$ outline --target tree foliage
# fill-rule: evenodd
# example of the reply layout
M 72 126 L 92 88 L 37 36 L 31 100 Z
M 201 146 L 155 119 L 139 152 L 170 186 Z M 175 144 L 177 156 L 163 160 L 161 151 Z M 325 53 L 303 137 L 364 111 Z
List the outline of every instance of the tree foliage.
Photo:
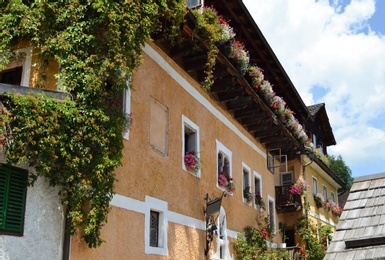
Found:
M 80 228 L 89 247 L 98 247 L 101 243 L 100 230 L 106 221 L 115 180 L 114 171 L 120 164 L 123 145 L 122 133 L 126 122 L 118 102 L 123 90 L 127 88 L 126 82 L 141 62 L 141 50 L 146 40 L 150 39 L 152 34 L 161 30 L 166 22 L 170 34 L 176 31 L 183 21 L 186 8 L 184 0 L 169 0 L 114 1 L 108 0 L 87 1 L 79 0 L 53 1 L 27 1 L 16 0 L 12 1 L 0 1 L 0 71 L 12 58 L 12 51 L 19 42 L 27 42 L 34 46 L 34 52 L 38 52 L 37 79 L 44 79 L 44 68 L 49 66 L 48 62 L 54 60 L 61 65 L 56 75 L 60 89 L 71 93 L 74 99 L 57 102 L 45 96 L 29 96 L 9 95 L 3 100 L 8 112 L 2 115 L 2 122 L 12 131 L 3 132 L 9 142 L 6 151 L 7 160 L 14 164 L 26 162 L 36 169 L 36 175 L 31 175 L 31 185 L 38 176 L 46 176 L 52 186 L 60 185 L 62 202 L 68 207 L 67 215 L 73 235 Z M 37 87 L 43 87 L 46 83 L 42 80 L 37 83 Z
M 351 169 L 346 164 L 341 155 L 336 156 L 332 155 L 330 158 L 330 167 L 335 174 L 344 182 L 346 186 L 342 189 L 345 190 L 350 190 L 351 187 L 353 183 L 354 178 L 353 180 Z

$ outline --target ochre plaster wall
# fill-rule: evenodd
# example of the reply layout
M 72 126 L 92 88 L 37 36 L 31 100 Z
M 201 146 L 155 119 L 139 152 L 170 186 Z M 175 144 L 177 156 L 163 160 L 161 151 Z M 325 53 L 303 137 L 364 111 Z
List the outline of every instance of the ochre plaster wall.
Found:
M 204 198 L 206 194 L 220 196 L 222 191 L 216 187 L 217 164 L 216 139 L 232 151 L 232 175 L 237 188 L 233 196 L 225 196 L 222 205 L 226 211 L 227 229 L 242 232 L 244 227 L 250 225 L 256 225 L 255 217 L 258 211 L 252 206 L 246 205 L 242 200 L 242 161 L 251 168 L 251 177 L 256 170 L 262 177 L 263 189 L 262 196 L 266 204 L 268 195 L 275 198 L 275 184 L 274 175 L 267 170 L 266 159 L 247 144 L 227 126 L 226 126 L 168 75 L 156 62 L 144 53 L 143 58 L 143 63 L 135 73 L 132 91 L 131 110 L 134 120 L 134 125 L 130 132 L 129 140 L 124 143 L 122 166 L 116 172 L 118 181 L 115 185 L 115 193 L 144 202 L 146 195 L 168 202 L 168 210 L 200 220 L 204 220 L 203 208 L 205 204 Z M 97 249 L 89 249 L 77 238 L 72 239 L 71 252 L 71 259 L 91 259 L 96 257 L 107 256 L 122 254 L 132 257 L 131 259 L 202 259 L 204 246 L 204 231 L 190 228 L 171 223 L 168 224 L 168 257 L 144 255 L 144 231 L 143 214 L 131 212 L 127 210 L 113 208 L 107 224 L 102 233 L 102 238 L 107 242 Z M 201 179 L 182 169 L 182 114 L 199 126 L 200 130 L 200 156 L 202 164 Z M 169 108 L 168 154 L 164 155 L 152 148 L 149 143 L 150 107 L 151 97 Z M 156 46 L 152 45 L 169 63 L 174 64 L 174 69 L 188 81 L 202 95 L 263 151 L 266 149 L 260 144 L 244 129 L 218 104 L 210 98 L 209 94 L 201 90 L 200 86 L 156 47 Z M 194 257 L 186 258 L 186 254 Z

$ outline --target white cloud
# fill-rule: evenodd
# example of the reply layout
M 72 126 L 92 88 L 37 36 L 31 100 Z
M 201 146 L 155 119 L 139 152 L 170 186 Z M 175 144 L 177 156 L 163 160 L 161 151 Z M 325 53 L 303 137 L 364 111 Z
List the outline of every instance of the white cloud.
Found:
M 304 0 L 289 1 L 285 0 L 244 0 L 244 2 L 302 97 L 307 105 L 321 102 L 325 102 L 337 142 L 337 146 L 330 147 L 330 151 L 334 154 L 341 154 L 356 176 L 376 172 L 385 171 L 385 166 L 381 169 L 370 169 L 371 162 L 385 161 L 385 124 L 372 124 L 377 121 L 383 122 L 385 113 L 385 58 L 385 37 L 370 30 L 369 20 L 375 13 L 375 0 L 353 0 L 343 6 L 343 1 L 335 0 L 331 1 L 325 0 L 314 1 Z M 324 88 L 327 94 L 322 97 L 312 95 L 313 86 Z M 354 172 L 354 168 L 361 169 L 364 163 L 368 163 L 368 172 Z

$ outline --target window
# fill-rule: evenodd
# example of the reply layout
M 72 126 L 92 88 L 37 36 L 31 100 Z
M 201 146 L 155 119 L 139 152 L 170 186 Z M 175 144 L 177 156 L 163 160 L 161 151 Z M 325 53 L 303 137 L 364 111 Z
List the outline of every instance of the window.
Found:
M 313 194 L 316 195 L 318 193 L 317 184 L 317 179 L 314 177 L 312 177 L 313 190 Z
M 23 233 L 24 219 L 25 207 L 28 173 L 29 172 L 22 170 L 1 165 L 0 168 L 0 232 L 9 234 L 22 235 Z
M 316 147 L 317 147 L 317 139 L 315 134 L 312 135 L 313 140 L 312 140 L 313 142 L 313 146 Z
M 275 205 L 274 198 L 270 196 L 268 196 L 268 212 L 269 224 L 269 228 L 272 232 L 272 234 L 275 234 L 276 232 L 276 228 L 275 211 Z
M 145 212 L 145 253 L 148 254 L 167 255 L 168 251 L 167 220 L 168 203 L 164 201 L 147 196 L 145 198 L 146 207 Z
M 292 179 L 293 173 L 291 172 L 285 172 L 280 174 L 281 180 L 281 185 L 283 186 L 288 185 L 292 185 L 293 183 L 293 177 Z
M 150 246 L 154 247 L 158 247 L 159 243 L 159 212 L 153 211 L 151 209 L 150 214 Z
M 335 200 L 335 196 L 334 192 L 331 191 L 331 198 L 332 202 L 336 203 L 334 202 L 337 202 Z
M 287 166 L 288 168 L 287 159 L 287 155 L 282 155 L 281 153 L 281 149 L 279 148 L 275 148 L 277 149 L 271 149 L 267 151 L 267 166 L 268 170 L 274 174 L 276 172 L 286 172 L 288 171 Z
M 229 249 L 229 245 L 230 243 L 227 237 L 227 225 L 226 214 L 224 209 L 221 205 L 221 208 L 218 217 L 218 221 L 217 225 L 218 229 L 218 234 L 216 240 L 216 249 L 215 254 L 213 254 L 211 259 L 231 259 L 231 257 Z
M 327 189 L 325 185 L 321 185 L 323 186 L 323 196 L 325 200 L 326 201 L 328 197 L 327 194 Z
M 182 168 L 192 173 L 198 177 L 200 177 L 201 170 L 199 169 L 201 168 L 199 155 L 200 151 L 199 138 L 199 127 L 186 117 L 182 115 Z M 186 164 L 185 156 L 187 155 L 193 159 L 193 163 L 189 162 Z
M 168 122 L 169 118 L 168 113 L 168 108 L 155 99 L 150 99 L 150 144 L 155 150 L 159 152 L 164 156 L 166 156 L 168 152 Z
M 193 8 L 202 7 L 203 5 L 203 0 L 187 0 L 187 4 L 188 8 L 191 8 L 189 9 Z
M 263 201 L 262 194 L 262 179 L 261 175 L 254 171 L 254 195 L 255 193 L 254 207 L 259 210 L 261 210 L 266 207 Z
M 225 190 L 232 194 L 233 189 L 232 188 L 232 169 L 231 164 L 232 154 L 230 150 L 228 149 L 217 140 L 216 142 L 217 144 L 217 187 Z
M 29 85 L 31 67 L 32 53 L 32 47 L 20 49 L 15 51 L 15 58 L 8 64 L 4 70 L 0 72 L 0 83 L 4 83 L 8 84 L 25 86 L 28 87 Z
M 242 183 L 243 197 L 243 201 L 251 205 L 251 204 L 253 197 L 251 191 L 250 176 L 250 169 L 246 164 L 242 163 Z
M 122 103 L 122 111 L 123 113 L 129 121 L 128 123 L 130 124 L 128 127 L 128 128 L 124 133 L 123 138 L 127 139 L 128 141 L 129 137 L 129 133 L 130 131 L 129 129 L 131 126 L 132 119 L 131 108 L 131 78 L 129 78 L 126 83 L 127 87 L 127 89 L 123 92 Z

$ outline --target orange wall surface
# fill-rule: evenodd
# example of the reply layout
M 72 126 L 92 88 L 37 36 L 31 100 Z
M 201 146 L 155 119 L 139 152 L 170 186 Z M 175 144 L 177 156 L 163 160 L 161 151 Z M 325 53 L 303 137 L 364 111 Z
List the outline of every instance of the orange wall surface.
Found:
M 243 140 L 184 89 L 147 54 L 143 53 L 143 63 L 135 73 L 132 86 L 131 110 L 134 120 L 134 125 L 129 134 L 129 140 L 124 143 L 122 166 L 116 172 L 118 181 L 115 185 L 115 193 L 139 201 L 144 201 L 146 195 L 168 202 L 168 210 L 196 219 L 204 221 L 203 209 L 205 205 L 204 199 L 206 195 L 219 197 L 222 192 L 216 185 L 217 167 L 216 140 L 218 140 L 232 152 L 232 175 L 237 188 L 233 196 L 227 195 L 221 203 L 226 212 L 227 228 L 237 232 L 242 232 L 244 227 L 251 225 L 256 226 L 257 209 L 242 202 L 242 162 L 251 168 L 251 177 L 256 170 L 262 177 L 263 191 L 262 196 L 266 204 L 268 195 L 275 197 L 275 176 L 267 170 L 266 158 L 259 153 Z M 144 215 L 113 207 L 107 224 L 102 231 L 102 238 L 107 241 L 99 249 L 89 249 L 76 237 L 72 239 L 70 259 L 203 259 L 205 231 L 168 222 L 168 256 L 144 255 Z M 201 177 L 196 177 L 182 168 L 182 114 L 199 126 L 200 134 L 200 157 L 202 166 Z M 167 107 L 169 112 L 168 145 L 168 152 L 166 156 L 150 146 L 150 102 L 154 99 Z M 265 151 L 264 147 L 260 144 L 246 131 L 189 76 L 155 46 L 151 45 L 202 96 L 223 115 L 234 124 L 241 133 L 252 141 L 261 151 Z

